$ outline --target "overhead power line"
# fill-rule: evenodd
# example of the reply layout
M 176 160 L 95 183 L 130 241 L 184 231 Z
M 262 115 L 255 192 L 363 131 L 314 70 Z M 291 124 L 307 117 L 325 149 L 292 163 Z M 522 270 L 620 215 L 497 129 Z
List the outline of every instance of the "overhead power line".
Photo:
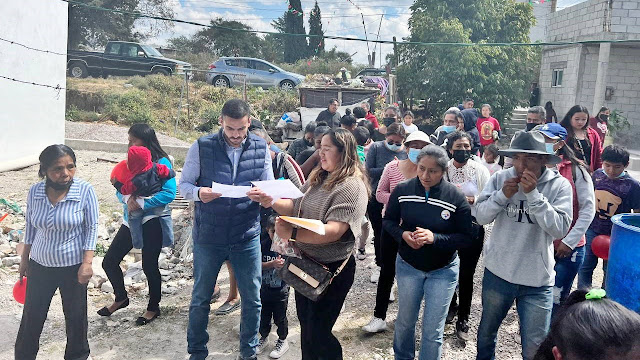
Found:
M 157 20 L 174 22 L 203 27 L 214 28 L 231 31 L 260 34 L 267 34 L 283 36 L 321 37 L 327 39 L 364 42 L 370 42 L 382 44 L 395 44 L 399 46 L 413 45 L 416 46 L 449 46 L 470 47 L 481 46 L 479 47 L 508 46 L 558 46 L 584 44 L 617 43 L 640 43 L 640 39 L 608 40 L 593 40 L 571 41 L 546 42 L 526 43 L 505 42 L 493 43 L 468 43 L 434 42 L 404 41 L 397 42 L 382 39 L 370 40 L 362 38 L 338 36 L 309 34 L 287 33 L 272 31 L 240 29 L 211 24 L 204 24 L 185 20 L 170 18 L 137 12 L 133 12 L 107 8 L 78 2 L 73 0 L 60 0 L 70 4 L 90 8 L 101 11 L 117 13 L 142 18 L 147 18 Z

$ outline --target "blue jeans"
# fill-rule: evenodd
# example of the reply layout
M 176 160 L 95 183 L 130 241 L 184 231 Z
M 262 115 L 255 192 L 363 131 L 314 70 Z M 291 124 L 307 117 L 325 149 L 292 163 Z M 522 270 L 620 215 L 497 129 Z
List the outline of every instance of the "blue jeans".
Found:
M 553 290 L 554 299 L 553 302 L 553 313 L 555 313 L 560 304 L 568 297 L 575 278 L 580 267 L 584 259 L 585 253 L 585 246 L 575 247 L 570 256 L 563 258 L 556 258 L 556 263 L 554 269 L 556 273 L 555 280 L 555 284 Z
M 578 272 L 578 289 L 589 290 L 592 286 L 592 282 L 593 272 L 598 264 L 598 257 L 592 252 L 591 245 L 593 240 L 598 234 L 589 228 L 586 233 L 586 240 L 584 260 Z M 603 269 L 606 277 L 606 260 L 603 265 Z M 604 285 L 604 279 L 603 282 Z
M 395 324 L 394 342 L 393 346 L 396 360 L 413 360 L 415 356 L 415 328 L 421 304 L 424 297 L 425 303 L 422 325 L 421 346 L 419 356 L 419 360 L 431 360 L 440 359 L 442 351 L 443 334 L 447 312 L 458 281 L 459 265 L 459 259 L 457 258 L 445 267 L 427 272 L 416 269 L 405 261 L 398 255 L 396 261 L 396 276 L 398 284 L 398 312 Z
M 134 248 L 139 249 L 143 249 L 143 220 L 144 216 L 153 215 L 157 217 L 161 217 L 166 208 L 162 207 L 156 207 L 146 210 L 137 210 L 129 212 L 127 221 L 129 226 L 131 237 L 132 244 Z M 164 239 L 157 239 L 161 241 Z
M 193 248 L 194 262 L 193 268 L 194 284 L 189 312 L 189 319 L 187 332 L 188 348 L 191 360 L 203 360 L 208 356 L 207 344 L 209 337 L 207 330 L 211 299 L 220 269 L 225 260 L 229 260 L 238 283 L 239 291 L 241 298 L 240 355 L 244 358 L 250 359 L 255 357 L 258 343 L 258 336 L 261 308 L 260 296 L 261 278 L 261 253 L 259 237 L 238 244 L 224 245 L 195 243 Z
M 485 269 L 482 290 L 482 316 L 478 331 L 477 348 L 477 355 L 476 360 L 495 360 L 495 352 L 497 333 L 501 324 L 515 300 L 520 323 L 520 328 L 522 348 L 522 355 L 524 360 L 532 360 L 539 346 L 546 336 L 550 326 L 553 298 L 552 286 L 532 287 L 510 283 L 504 280 Z

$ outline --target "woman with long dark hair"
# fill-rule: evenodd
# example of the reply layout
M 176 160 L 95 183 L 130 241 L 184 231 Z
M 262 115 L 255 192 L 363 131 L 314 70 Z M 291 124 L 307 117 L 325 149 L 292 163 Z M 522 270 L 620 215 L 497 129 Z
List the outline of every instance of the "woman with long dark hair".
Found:
M 143 221 L 142 266 L 149 285 L 149 301 L 146 312 L 136 320 L 136 325 L 144 325 L 152 321 L 161 314 L 159 306 L 161 295 L 161 277 L 158 266 L 158 259 L 162 248 L 173 245 L 173 232 L 171 214 L 168 204 L 174 200 L 176 195 L 176 181 L 174 177 L 164 183 L 161 191 L 148 199 L 136 199 L 133 195 L 125 201 L 122 195 L 118 191 L 117 196 L 124 205 L 124 216 L 123 223 L 112 242 L 106 254 L 102 265 L 114 289 L 115 299 L 112 304 L 99 310 L 98 314 L 102 316 L 110 316 L 116 311 L 129 305 L 129 300 L 124 284 L 123 274 L 119 264 L 127 253 L 134 247 L 127 221 L 129 212 L 141 209 L 144 211 Z M 167 154 L 160 145 L 154 130 L 148 124 L 134 124 L 129 130 L 129 146 L 143 146 L 149 149 L 153 161 L 171 168 L 172 166 Z M 114 168 L 112 175 L 126 173 L 126 166 L 119 165 Z
M 589 127 L 588 121 L 589 117 L 589 113 L 587 108 L 581 105 L 574 105 L 567 113 L 560 123 L 567 131 L 567 138 L 566 143 L 575 153 L 578 159 L 584 162 L 592 172 L 602 167 L 601 152 L 602 154 L 602 143 L 599 136 L 595 130 Z

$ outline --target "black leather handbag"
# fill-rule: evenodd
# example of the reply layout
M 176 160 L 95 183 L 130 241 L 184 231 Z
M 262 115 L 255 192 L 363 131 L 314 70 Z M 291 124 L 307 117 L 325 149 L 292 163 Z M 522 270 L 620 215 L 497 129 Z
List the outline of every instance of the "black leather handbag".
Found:
M 282 280 L 304 296 L 313 301 L 318 301 L 331 283 L 334 277 L 338 276 L 350 259 L 351 255 L 349 255 L 334 273 L 325 265 L 317 261 L 300 250 L 301 258 L 291 256 L 286 258 L 284 266 L 279 271 L 279 275 Z M 300 217 L 304 195 L 298 210 L 298 217 Z M 310 187 L 305 194 L 309 191 Z
M 334 277 L 338 276 L 350 259 L 351 255 L 349 255 L 335 272 L 332 272 L 327 266 L 316 261 L 302 252 L 302 258 L 292 257 L 288 257 L 283 267 L 280 269 L 279 274 L 282 280 L 291 286 L 297 291 L 312 301 L 316 301 L 320 299 L 331 283 Z

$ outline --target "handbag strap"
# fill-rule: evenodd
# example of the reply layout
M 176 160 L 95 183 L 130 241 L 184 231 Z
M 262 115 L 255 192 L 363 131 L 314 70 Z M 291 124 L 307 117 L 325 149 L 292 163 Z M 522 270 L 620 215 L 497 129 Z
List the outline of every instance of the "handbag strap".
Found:
M 343 262 L 336 270 L 332 275 L 331 280 L 338 275 L 339 275 L 344 268 L 351 257 L 352 256 L 350 253 L 349 255 Z M 312 185 L 310 184 L 300 201 L 298 212 L 298 217 L 300 217 L 301 213 L 302 203 L 305 197 L 311 189 Z M 312 257 L 310 256 L 301 249 L 297 249 L 305 256 L 317 264 L 327 268 L 326 265 L 323 264 L 319 262 Z

